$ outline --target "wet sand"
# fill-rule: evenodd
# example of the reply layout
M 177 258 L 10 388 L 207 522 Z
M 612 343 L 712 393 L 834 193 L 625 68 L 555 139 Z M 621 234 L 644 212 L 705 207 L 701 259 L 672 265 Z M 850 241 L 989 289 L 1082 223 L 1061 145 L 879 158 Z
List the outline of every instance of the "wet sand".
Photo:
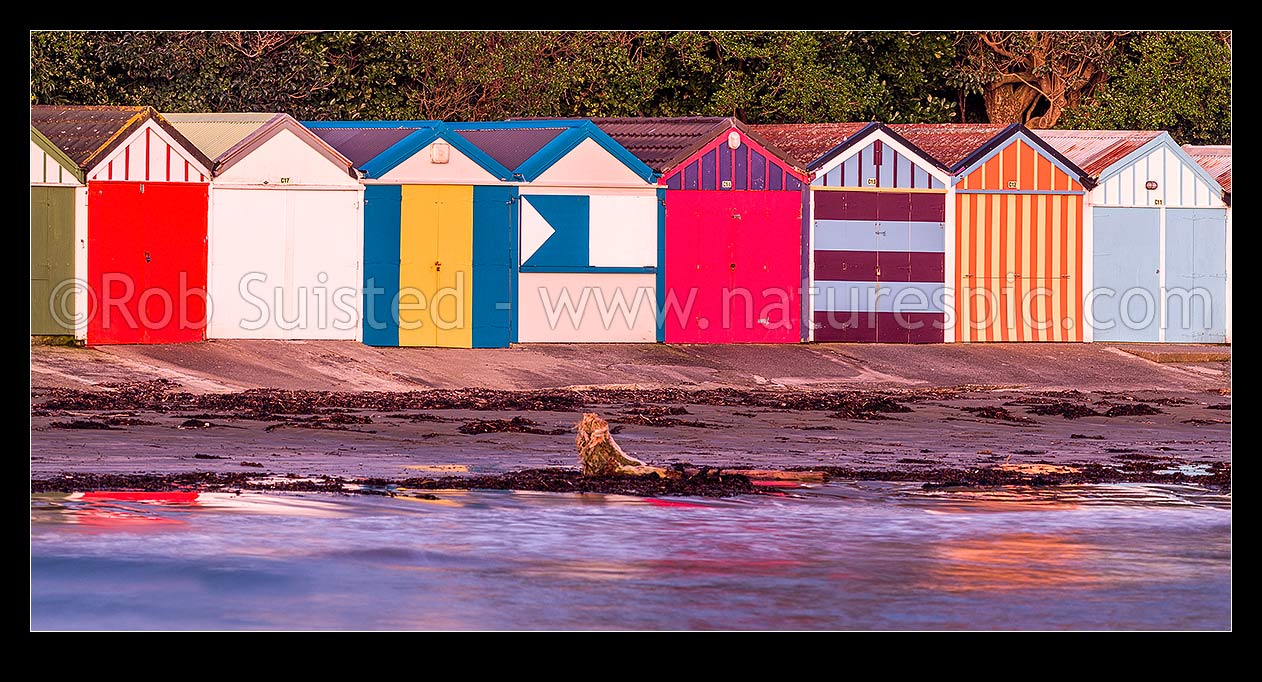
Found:
M 837 478 L 922 481 L 938 485 L 1131 481 L 1230 485 L 1230 396 L 1228 390 L 1055 391 L 971 386 L 941 389 L 838 390 L 748 389 L 549 389 L 525 392 L 478 389 L 396 392 L 344 392 L 259 389 L 232 393 L 194 393 L 170 380 L 114 384 L 90 389 L 38 388 L 33 391 L 31 478 L 39 491 L 99 486 L 176 487 L 194 482 L 178 475 L 216 474 L 199 484 L 246 487 L 276 486 L 276 476 L 315 477 L 325 489 L 345 489 L 345 482 L 367 479 L 419 488 L 464 487 L 625 490 L 598 483 L 575 484 L 573 473 L 554 470 L 577 466 L 573 427 L 584 411 L 595 411 L 609 420 L 622 447 L 642 459 L 661 466 L 821 470 Z M 659 494 L 708 494 L 704 489 L 682 487 Z M 718 492 L 738 492 L 748 484 L 739 482 Z

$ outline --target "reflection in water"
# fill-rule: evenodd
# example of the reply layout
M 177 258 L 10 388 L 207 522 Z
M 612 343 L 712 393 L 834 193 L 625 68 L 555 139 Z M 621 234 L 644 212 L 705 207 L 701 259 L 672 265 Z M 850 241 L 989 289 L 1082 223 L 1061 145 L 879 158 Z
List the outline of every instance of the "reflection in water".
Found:
M 855 483 L 804 486 L 785 496 L 752 496 L 722 500 L 482 491 L 402 491 L 397 497 L 243 493 L 98 493 L 32 496 L 32 628 L 611 629 L 1225 628 L 1230 626 L 1230 495 L 1190 487 L 1133 485 L 923 490 L 912 484 Z
M 934 560 L 930 587 L 947 590 L 981 590 L 986 591 L 1065 587 L 1080 587 L 1096 586 L 1104 581 L 1104 576 L 1085 572 L 1097 559 L 1098 550 L 1087 544 L 1056 535 L 1025 533 L 1009 533 L 933 545 Z

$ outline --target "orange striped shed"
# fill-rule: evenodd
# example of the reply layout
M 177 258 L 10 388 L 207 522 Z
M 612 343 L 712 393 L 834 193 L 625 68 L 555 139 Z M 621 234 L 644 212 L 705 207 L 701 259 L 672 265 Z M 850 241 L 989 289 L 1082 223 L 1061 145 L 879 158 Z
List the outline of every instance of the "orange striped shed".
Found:
M 1012 125 L 962 161 L 954 169 L 955 252 L 954 339 L 959 342 L 1084 342 L 1083 287 L 1084 204 L 1086 192 L 1093 184 L 1088 175 L 1023 126 Z

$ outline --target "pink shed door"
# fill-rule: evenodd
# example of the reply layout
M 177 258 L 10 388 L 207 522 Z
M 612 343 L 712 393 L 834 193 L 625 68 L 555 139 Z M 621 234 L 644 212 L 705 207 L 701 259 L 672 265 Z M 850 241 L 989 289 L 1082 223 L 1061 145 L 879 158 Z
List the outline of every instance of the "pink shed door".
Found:
M 798 343 L 800 332 L 800 298 L 801 198 L 798 192 L 669 190 L 666 194 L 666 294 L 665 341 L 669 343 Z

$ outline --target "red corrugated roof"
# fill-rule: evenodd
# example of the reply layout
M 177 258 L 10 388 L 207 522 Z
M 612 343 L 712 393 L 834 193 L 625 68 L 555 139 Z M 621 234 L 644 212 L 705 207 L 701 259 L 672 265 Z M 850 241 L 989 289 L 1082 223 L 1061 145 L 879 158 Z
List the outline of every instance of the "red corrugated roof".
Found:
M 845 122 L 841 123 L 774 124 L 752 125 L 751 129 L 766 139 L 803 166 L 808 166 L 870 124 L 863 122 Z
M 1231 145 L 1183 145 L 1182 148 L 1200 165 L 1213 176 L 1226 192 L 1231 192 Z
M 726 117 L 605 117 L 590 119 L 608 135 L 655 171 L 665 172 L 701 145 L 713 138 L 721 129 L 730 126 L 733 120 Z
M 1091 176 L 1096 179 L 1111 166 L 1162 134 L 1162 131 L 1073 130 L 1035 130 L 1035 134 L 1042 138 L 1063 155 Z
M 888 127 L 948 168 L 953 168 L 1004 130 L 1008 126 L 1000 124 L 895 124 Z

